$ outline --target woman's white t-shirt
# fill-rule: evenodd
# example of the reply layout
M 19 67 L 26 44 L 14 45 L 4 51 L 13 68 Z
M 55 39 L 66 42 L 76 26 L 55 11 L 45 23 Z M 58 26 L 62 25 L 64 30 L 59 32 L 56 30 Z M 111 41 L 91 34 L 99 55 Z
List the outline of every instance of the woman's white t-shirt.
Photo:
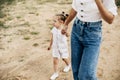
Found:
M 72 4 L 72 8 L 76 11 L 77 11 L 77 17 L 81 20 L 87 22 L 93 22 L 100 21 L 102 19 L 99 11 L 97 6 L 95 2 L 95 0 L 73 0 Z M 103 5 L 107 8 L 105 9 L 109 9 L 107 10 L 110 11 L 113 15 L 117 15 L 117 8 L 115 2 L 115 0 L 101 0 L 103 1 Z

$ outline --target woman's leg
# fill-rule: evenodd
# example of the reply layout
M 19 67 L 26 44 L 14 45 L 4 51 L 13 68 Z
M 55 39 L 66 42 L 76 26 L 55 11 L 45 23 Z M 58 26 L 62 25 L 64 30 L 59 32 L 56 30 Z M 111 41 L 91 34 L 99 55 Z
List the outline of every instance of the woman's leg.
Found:
M 103 22 L 99 21 L 97 22 L 91 23 L 84 25 L 84 28 L 83 33 L 84 31 L 83 38 L 83 42 L 84 48 L 82 57 L 80 66 L 79 70 L 79 74 L 77 75 L 79 75 L 79 79 L 77 80 L 97 80 L 96 71 L 98 60 L 99 52 L 101 41 L 101 23 Z
M 78 77 L 79 69 L 81 62 L 82 55 L 83 51 L 83 46 L 81 42 L 82 40 L 81 35 L 82 31 L 82 27 L 79 23 L 78 19 L 76 19 L 73 25 L 72 33 L 71 34 L 71 61 L 73 74 L 74 80 L 79 80 Z
M 81 62 L 82 55 L 83 51 L 83 46 L 74 41 L 72 41 L 71 49 L 72 47 L 71 52 L 71 61 L 73 74 L 74 80 L 79 80 L 78 77 L 79 69 Z
M 81 62 L 79 70 L 79 74 L 77 75 L 79 75 L 79 79 L 77 80 L 97 80 L 96 73 L 96 69 L 98 60 L 99 52 L 99 46 L 96 46 L 93 45 L 85 47 L 83 53 Z

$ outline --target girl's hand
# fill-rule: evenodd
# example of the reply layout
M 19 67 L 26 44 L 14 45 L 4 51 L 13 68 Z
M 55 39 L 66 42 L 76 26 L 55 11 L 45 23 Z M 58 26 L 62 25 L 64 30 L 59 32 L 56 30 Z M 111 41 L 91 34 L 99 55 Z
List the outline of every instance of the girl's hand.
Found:
M 50 48 L 52 47 L 48 47 L 48 50 L 52 49 Z

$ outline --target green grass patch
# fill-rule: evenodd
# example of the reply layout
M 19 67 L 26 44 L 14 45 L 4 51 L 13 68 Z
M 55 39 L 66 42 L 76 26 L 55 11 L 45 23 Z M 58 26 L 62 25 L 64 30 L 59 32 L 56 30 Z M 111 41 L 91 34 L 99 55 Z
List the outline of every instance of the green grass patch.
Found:
M 30 32 L 31 35 L 38 35 L 40 33 L 38 32 Z
M 8 17 L 7 20 L 9 21 L 13 19 L 12 17 Z
M 19 62 L 23 62 L 24 60 L 25 59 L 20 59 Z
M 49 29 L 52 30 L 53 26 L 51 25 L 49 25 Z
M 0 0 L 0 5 L 5 4 L 9 5 L 13 3 L 15 0 Z
M 15 17 L 18 19 L 19 19 L 22 17 L 20 16 Z
M 38 43 L 34 43 L 33 46 L 36 47 L 40 45 Z
M 6 17 L 6 13 L 5 15 L 1 10 L 0 13 L 0 18 L 2 18 Z
M 0 21 L 0 29 L 6 29 L 10 27 L 11 26 L 3 25 L 6 23 L 2 21 Z
M 0 27 L 4 26 L 4 22 L 2 21 L 0 21 Z
M 29 12 L 29 14 L 35 14 L 35 12 Z
M 120 0 L 115 0 L 117 6 L 120 6 Z
M 24 22 L 26 23 L 21 24 L 21 26 L 28 26 L 29 27 L 30 26 L 29 22 Z
M 48 39 L 44 41 L 49 42 L 51 41 Z
M 39 13 L 36 13 L 36 16 L 39 16 Z
M 56 2 L 56 0 L 35 0 L 39 3 L 37 4 L 43 4 L 49 2 Z
M 30 40 L 30 37 L 29 36 L 25 36 L 24 39 L 25 40 Z
M 11 26 L 5 26 L 5 25 L 1 28 L 7 29 Z

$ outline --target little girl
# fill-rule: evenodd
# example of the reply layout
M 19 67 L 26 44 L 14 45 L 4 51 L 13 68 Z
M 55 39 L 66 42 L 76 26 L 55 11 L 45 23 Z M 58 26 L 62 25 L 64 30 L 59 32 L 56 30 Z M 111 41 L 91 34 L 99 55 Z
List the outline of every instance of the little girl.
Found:
M 50 43 L 50 47 L 49 45 L 48 50 L 50 50 L 52 46 L 52 50 L 53 62 L 54 74 L 49 78 L 52 80 L 54 80 L 59 76 L 58 71 L 58 64 L 60 57 L 61 57 L 64 62 L 65 62 L 66 66 L 63 71 L 66 72 L 68 72 L 69 71 L 71 67 L 70 62 L 68 59 L 69 56 L 68 51 L 67 38 L 68 34 L 66 33 L 65 35 L 61 34 L 62 25 L 63 25 L 65 21 L 68 16 L 68 14 L 65 14 L 63 11 L 62 14 L 57 14 L 54 19 L 53 22 L 54 20 L 53 25 L 54 26 L 53 29 L 51 31 L 52 35 Z

